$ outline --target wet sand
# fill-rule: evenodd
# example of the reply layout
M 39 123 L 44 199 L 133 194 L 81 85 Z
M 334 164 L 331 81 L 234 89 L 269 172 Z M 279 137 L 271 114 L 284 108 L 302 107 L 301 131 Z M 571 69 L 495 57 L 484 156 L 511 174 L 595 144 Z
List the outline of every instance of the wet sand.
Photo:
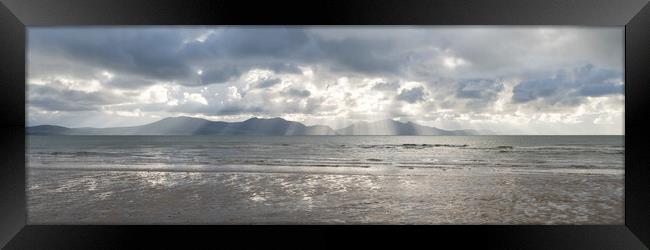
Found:
M 28 169 L 28 224 L 35 224 L 624 224 L 623 171 L 606 172 L 574 171 L 547 171 L 465 168 L 433 169 L 402 168 L 394 171 L 381 171 L 336 169 L 331 171 L 238 171 L 232 170 L 211 172 L 153 171 L 42 169 Z

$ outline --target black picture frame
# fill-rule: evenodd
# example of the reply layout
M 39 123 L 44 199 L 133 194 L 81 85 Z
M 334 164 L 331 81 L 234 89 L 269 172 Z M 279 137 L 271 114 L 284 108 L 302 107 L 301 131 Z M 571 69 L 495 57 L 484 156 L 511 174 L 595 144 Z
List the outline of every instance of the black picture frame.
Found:
M 650 88 L 650 6 L 647 0 L 614 1 L 596 0 L 557 0 L 435 1 L 394 0 L 316 1 L 268 1 L 228 0 L 206 1 L 187 0 L 183 1 L 161 0 L 156 1 L 134 0 L 0 0 L 0 106 L 1 140 L 4 145 L 0 159 L 0 245 L 8 249 L 44 249 L 119 248 L 137 245 L 148 246 L 152 243 L 169 247 L 171 243 L 190 244 L 234 243 L 247 246 L 252 243 L 284 246 L 297 245 L 295 238 L 308 241 L 319 246 L 335 243 L 342 239 L 385 245 L 391 243 L 404 247 L 407 243 L 426 242 L 430 247 L 449 242 L 459 246 L 467 245 L 502 248 L 565 249 L 647 249 L 650 243 L 650 155 L 645 152 L 650 130 L 646 129 L 644 121 Z M 26 26 L 73 25 L 224 25 L 229 24 L 284 25 L 570 25 L 625 26 L 625 225 L 615 226 L 590 225 L 580 226 L 547 226 L 527 225 L 505 226 L 401 226 L 288 227 L 268 226 L 257 227 L 235 226 L 46 226 L 26 225 L 25 172 L 25 56 Z M 230 235 L 245 236 L 248 240 L 241 241 Z M 357 231 L 363 231 L 371 237 L 360 236 Z M 404 241 L 394 238 L 395 233 L 402 237 Z

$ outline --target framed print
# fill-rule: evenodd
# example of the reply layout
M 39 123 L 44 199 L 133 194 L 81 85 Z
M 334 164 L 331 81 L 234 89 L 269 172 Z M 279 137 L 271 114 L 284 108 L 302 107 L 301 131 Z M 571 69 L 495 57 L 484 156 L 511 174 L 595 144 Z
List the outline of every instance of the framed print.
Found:
M 435 234 L 440 241 L 469 237 L 481 239 L 496 248 L 607 248 L 644 249 L 650 235 L 647 210 L 649 176 L 645 154 L 644 102 L 648 80 L 647 65 L 648 5 L 643 0 L 616 4 L 590 1 L 540 2 L 495 1 L 491 3 L 394 1 L 313 2 L 310 6 L 285 2 L 250 3 L 229 1 L 180 3 L 173 1 L 150 2 L 70 1 L 2 1 L 3 60 L 8 66 L 2 70 L 5 155 L 2 172 L 2 242 L 8 249 L 118 247 L 134 244 L 167 243 L 167 239 L 208 239 L 214 234 L 279 239 L 287 235 L 316 240 L 321 232 L 355 240 L 348 230 L 387 234 L 397 232 L 424 240 Z

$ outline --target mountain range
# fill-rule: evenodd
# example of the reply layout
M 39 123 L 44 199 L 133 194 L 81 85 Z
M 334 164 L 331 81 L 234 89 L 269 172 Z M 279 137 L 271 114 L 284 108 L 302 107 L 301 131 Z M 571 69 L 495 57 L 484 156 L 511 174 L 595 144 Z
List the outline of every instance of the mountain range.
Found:
M 253 118 L 240 122 L 211 121 L 204 119 L 180 116 L 165 118 L 155 122 L 139 126 L 102 128 L 72 128 L 50 125 L 27 127 L 27 134 L 36 135 L 276 135 L 396 135 L 475 135 L 488 133 L 487 131 L 465 130 L 445 130 L 433 127 L 424 126 L 409 122 L 401 122 L 388 119 L 374 122 L 361 122 L 336 130 L 324 125 L 307 126 L 301 123 L 278 118 L 263 119 L 259 118 Z

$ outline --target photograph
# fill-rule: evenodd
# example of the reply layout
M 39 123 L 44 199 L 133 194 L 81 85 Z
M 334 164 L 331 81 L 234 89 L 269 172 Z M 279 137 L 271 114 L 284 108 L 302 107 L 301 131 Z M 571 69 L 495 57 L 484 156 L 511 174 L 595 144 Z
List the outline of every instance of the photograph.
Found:
M 230 224 L 351 225 L 365 224 L 490 225 L 625 225 L 625 26 L 498 26 L 494 25 L 248 26 L 223 25 L 211 26 L 32 26 L 25 29 L 25 186 L 27 225 L 161 225 Z

